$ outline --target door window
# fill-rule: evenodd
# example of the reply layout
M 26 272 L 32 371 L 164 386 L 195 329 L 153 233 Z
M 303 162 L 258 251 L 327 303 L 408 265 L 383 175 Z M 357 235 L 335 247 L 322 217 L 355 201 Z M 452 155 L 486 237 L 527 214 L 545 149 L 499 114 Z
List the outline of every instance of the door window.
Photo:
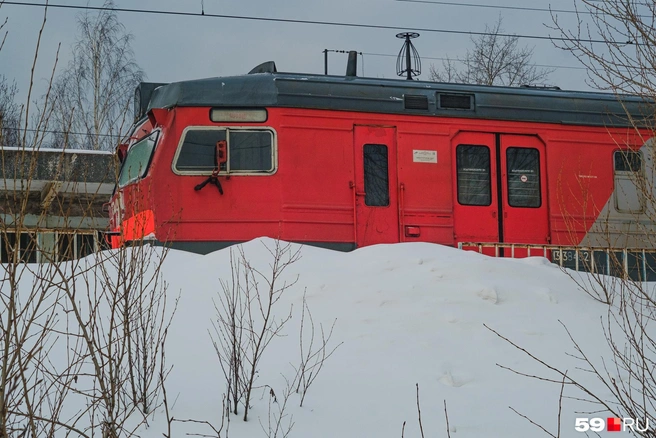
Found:
M 365 205 L 370 206 L 389 206 L 390 201 L 389 188 L 388 157 L 388 149 L 386 145 L 372 144 L 366 144 L 363 146 Z
M 525 148 L 511 147 L 506 150 L 507 168 L 507 178 L 508 204 L 512 207 L 537 208 L 541 206 L 540 171 L 539 150 L 532 148 Z
M 489 206 L 491 203 L 491 183 L 490 160 L 490 151 L 488 147 L 475 145 L 458 145 L 456 149 L 457 181 L 458 201 L 461 205 L 484 206 Z

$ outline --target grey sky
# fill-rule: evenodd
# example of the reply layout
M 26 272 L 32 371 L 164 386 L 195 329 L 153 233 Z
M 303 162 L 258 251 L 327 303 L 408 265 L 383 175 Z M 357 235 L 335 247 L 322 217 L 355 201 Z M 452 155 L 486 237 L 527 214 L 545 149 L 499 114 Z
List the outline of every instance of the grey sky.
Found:
M 507 33 L 534 35 L 557 35 L 544 25 L 552 22 L 548 12 L 525 11 L 401 2 L 394 0 L 203 0 L 206 13 L 397 26 L 399 30 L 386 30 L 269 22 L 203 17 L 188 17 L 119 13 L 119 19 L 134 36 L 133 47 L 138 62 L 150 81 L 162 82 L 245 73 L 261 62 L 274 60 L 280 71 L 323 73 L 323 49 L 356 50 L 366 54 L 359 59 L 358 75 L 362 74 L 363 60 L 365 77 L 396 77 L 396 55 L 401 47 L 401 40 L 394 38 L 397 32 L 411 28 L 483 31 L 486 24 L 493 25 L 500 13 Z M 43 18 L 43 8 L 5 5 L 0 8 L 0 19 L 8 18 L 8 37 L 0 56 L 0 74 L 16 80 L 22 99 L 26 96 L 39 26 Z M 50 8 L 48 12 L 46 25 L 36 71 L 36 95 L 42 94 L 53 66 L 57 45 L 61 43 L 58 70 L 62 70 L 70 58 L 70 48 L 76 37 L 76 17 L 81 11 Z M 413 41 L 422 59 L 422 79 L 428 80 L 429 65 L 442 63 L 430 58 L 462 57 L 471 46 L 470 36 L 422 31 L 420 38 Z M 554 47 L 550 41 L 521 39 L 519 44 L 534 47 L 534 63 L 546 65 L 580 67 L 572 55 Z M 117 7 L 177 11 L 200 12 L 202 0 L 116 0 Z M 549 82 L 564 89 L 587 90 L 585 70 L 558 68 L 550 77 Z M 534 1 L 529 3 L 516 0 L 472 0 L 465 3 L 573 10 L 575 0 L 554 0 L 550 4 Z M 330 53 L 329 73 L 344 74 L 347 55 Z M 103 0 L 51 0 L 58 4 L 102 6 Z M 558 17 L 574 26 L 574 15 L 561 13 Z

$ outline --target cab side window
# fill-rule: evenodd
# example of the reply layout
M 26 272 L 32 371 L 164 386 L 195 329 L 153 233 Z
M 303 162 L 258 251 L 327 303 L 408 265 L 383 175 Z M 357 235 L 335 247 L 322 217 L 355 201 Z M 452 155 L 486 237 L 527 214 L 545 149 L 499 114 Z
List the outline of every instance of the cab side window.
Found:
M 244 129 L 230 128 L 222 129 L 192 128 L 185 131 L 174 161 L 174 168 L 176 172 L 184 174 L 204 174 L 211 173 L 215 168 L 216 158 L 215 154 L 217 141 L 227 141 L 228 162 L 222 165 L 220 171 L 228 173 L 272 173 L 274 169 L 274 135 L 272 131 L 267 129 Z

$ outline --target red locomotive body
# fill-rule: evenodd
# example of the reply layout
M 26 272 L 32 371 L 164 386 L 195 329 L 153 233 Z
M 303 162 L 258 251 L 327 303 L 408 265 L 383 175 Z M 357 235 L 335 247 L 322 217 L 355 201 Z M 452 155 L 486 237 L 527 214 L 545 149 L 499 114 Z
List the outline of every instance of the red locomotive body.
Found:
M 640 116 L 645 113 L 641 99 L 594 93 L 571 92 L 548 89 L 491 87 L 364 78 L 277 73 L 270 72 L 161 85 L 143 84 L 138 94 L 137 110 L 145 115 L 134 125 L 127 148 L 119 148 L 123 163 L 119 181 L 111 202 L 112 245 L 117 246 L 132 240 L 149 239 L 202 254 L 238 242 L 266 236 L 342 250 L 382 243 L 425 241 L 455 246 L 458 242 L 497 242 L 570 245 L 644 245 L 640 233 L 653 226 L 646 216 L 648 200 L 639 181 L 649 170 L 650 148 L 643 147 L 651 135 Z M 626 110 L 634 117 L 628 124 Z

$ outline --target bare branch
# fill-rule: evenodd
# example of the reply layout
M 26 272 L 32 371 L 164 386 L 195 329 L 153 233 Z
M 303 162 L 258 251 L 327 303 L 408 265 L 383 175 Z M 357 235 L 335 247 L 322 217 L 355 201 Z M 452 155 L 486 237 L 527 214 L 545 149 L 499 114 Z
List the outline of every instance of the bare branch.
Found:
M 462 60 L 447 58 L 442 64 L 441 69 L 431 65 L 430 70 L 430 80 L 437 81 L 489 85 L 515 86 L 528 85 L 542 85 L 555 69 L 540 69 L 532 63 L 533 48 L 519 46 L 519 38 L 515 36 L 504 36 L 502 25 L 503 21 L 500 15 L 497 21 L 493 26 L 486 25 L 485 34 L 478 37 L 472 38 L 473 49 L 468 51 Z M 457 63 L 462 63 L 464 67 L 458 68 Z

